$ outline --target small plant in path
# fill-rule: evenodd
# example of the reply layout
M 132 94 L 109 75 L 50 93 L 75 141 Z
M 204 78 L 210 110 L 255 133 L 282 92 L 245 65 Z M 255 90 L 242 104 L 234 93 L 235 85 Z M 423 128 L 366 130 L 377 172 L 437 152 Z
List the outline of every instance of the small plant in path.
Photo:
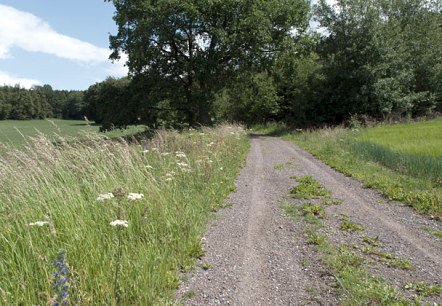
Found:
M 405 289 L 416 292 L 419 295 L 426 297 L 433 295 L 441 294 L 442 292 L 442 286 L 435 284 L 434 285 L 428 284 L 424 282 L 417 282 L 415 283 L 409 283 L 405 285 Z
M 310 176 L 306 176 L 299 178 L 295 178 L 299 184 L 291 189 L 290 192 L 293 197 L 299 199 L 309 199 L 323 197 L 327 198 L 331 196 L 331 193 Z
M 354 223 L 350 221 L 342 221 L 340 225 L 340 229 L 345 231 L 350 232 L 363 231 L 364 229 L 365 228 L 361 225 Z

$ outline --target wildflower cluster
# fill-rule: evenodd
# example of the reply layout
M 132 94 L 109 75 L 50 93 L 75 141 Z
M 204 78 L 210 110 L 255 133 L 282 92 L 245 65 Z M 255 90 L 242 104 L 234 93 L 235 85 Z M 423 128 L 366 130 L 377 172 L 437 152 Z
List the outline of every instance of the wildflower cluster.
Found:
M 53 276 L 53 280 L 51 286 L 56 295 L 51 299 L 51 306 L 69 305 L 69 290 L 71 286 L 69 280 L 69 269 L 67 261 L 66 251 L 60 250 L 55 260 L 51 262 L 56 271 L 52 274 Z

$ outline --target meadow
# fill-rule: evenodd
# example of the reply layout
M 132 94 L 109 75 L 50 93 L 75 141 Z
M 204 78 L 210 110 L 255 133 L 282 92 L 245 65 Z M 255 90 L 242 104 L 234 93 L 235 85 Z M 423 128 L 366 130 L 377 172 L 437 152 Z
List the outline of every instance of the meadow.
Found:
M 360 127 L 351 129 L 340 127 L 311 130 L 304 130 L 291 131 L 280 125 L 272 125 L 265 127 L 258 127 L 257 131 L 280 136 L 299 145 L 335 169 L 360 181 L 367 187 L 375 188 L 383 193 L 391 200 L 398 200 L 413 206 L 418 212 L 430 215 L 437 219 L 442 219 L 442 117 L 435 120 L 402 124 L 384 124 L 374 127 L 364 128 Z
M 153 138 L 139 142 L 114 139 L 91 132 L 85 141 L 70 142 L 61 137 L 54 139 L 40 134 L 24 147 L 7 151 L 0 161 L 0 305 L 132 305 L 169 305 L 173 304 L 174 290 L 179 285 L 179 273 L 193 268 L 195 258 L 205 254 L 200 242 L 204 228 L 212 212 L 224 206 L 224 198 L 235 189 L 233 181 L 245 159 L 249 144 L 244 130 L 238 126 L 222 126 L 212 129 L 191 130 L 180 133 L 173 131 L 158 130 Z
M 83 120 L 72 120 L 50 119 L 44 120 L 0 120 L 0 144 L 9 146 L 20 147 L 26 145 L 30 137 L 35 137 L 42 134 L 53 139 L 60 135 L 65 139 L 78 139 L 88 134 L 95 133 L 99 133 L 99 127 L 92 122 L 87 122 Z M 116 137 L 135 134 L 143 132 L 147 128 L 141 125 L 139 126 L 131 126 L 127 129 L 123 130 L 116 130 L 105 133 L 104 134 L 110 137 Z
M 433 182 L 436 186 L 442 184 L 442 118 L 434 120 L 423 122 L 405 124 L 383 125 L 370 129 L 366 129 L 357 136 L 353 148 L 355 151 L 366 159 L 374 161 L 396 171 L 414 176 L 428 179 Z

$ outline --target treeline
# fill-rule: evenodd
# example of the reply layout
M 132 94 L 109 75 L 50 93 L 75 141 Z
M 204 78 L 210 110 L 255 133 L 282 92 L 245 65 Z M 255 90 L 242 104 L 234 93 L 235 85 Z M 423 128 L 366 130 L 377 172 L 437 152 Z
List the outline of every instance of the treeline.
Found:
M 84 92 L 53 91 L 49 86 L 37 87 L 29 91 L 17 88 L 5 87 L 0 91 L 0 118 L 22 119 L 52 116 L 64 118 L 81 118 L 84 114 L 107 129 L 139 123 L 155 126 L 203 125 L 227 120 L 252 124 L 279 120 L 298 127 L 342 123 L 354 116 L 383 120 L 391 118 L 424 116 L 442 111 L 442 5 L 439 0 L 340 0 L 332 7 L 322 0 L 312 8 L 305 0 L 215 0 L 209 2 L 190 0 L 166 0 L 159 2 L 142 1 L 136 4 L 114 0 L 107 0 L 115 3 L 118 34 L 110 37 L 111 57 L 116 60 L 123 53 L 128 55 L 129 77 L 120 79 L 111 78 L 91 86 Z M 308 29 L 312 16 L 319 24 L 319 30 L 315 32 Z
M 21 88 L 18 84 L 15 86 L 4 86 L 0 87 L 0 120 L 7 120 L 5 119 L 18 120 L 40 119 L 49 118 L 76 119 L 82 119 L 84 115 L 90 114 L 87 103 L 83 99 L 84 91 L 53 90 L 50 85 L 36 86 L 30 89 Z
M 216 1 L 203 7 L 195 1 L 180 2 L 169 0 L 172 7 L 150 4 L 149 15 L 143 15 L 141 7 L 117 5 L 116 19 L 120 30 L 117 36 L 110 36 L 115 59 L 123 49 L 128 54 L 132 78 L 120 80 L 110 79 L 91 87 L 86 93 L 86 100 L 95 105 L 97 118 L 106 127 L 142 122 L 153 125 L 187 123 L 191 125 L 197 123 L 205 124 L 225 120 L 243 122 L 249 124 L 271 121 L 284 121 L 295 126 L 305 126 L 342 123 L 354 115 L 382 120 L 406 116 L 424 116 L 442 110 L 442 17 L 440 0 L 340 0 L 332 7 L 322 0 L 311 9 L 304 1 Z M 319 32 L 310 32 L 307 26 L 312 15 L 320 25 Z

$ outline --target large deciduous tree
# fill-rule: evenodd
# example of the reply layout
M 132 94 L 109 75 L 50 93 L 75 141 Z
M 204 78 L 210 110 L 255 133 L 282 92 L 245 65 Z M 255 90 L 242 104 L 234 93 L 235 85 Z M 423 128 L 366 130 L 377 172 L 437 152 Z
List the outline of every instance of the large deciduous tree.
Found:
M 168 107 L 184 111 L 185 119 L 192 125 L 196 123 L 209 124 L 214 96 L 232 79 L 251 69 L 261 69 L 272 62 L 276 54 L 284 48 L 284 44 L 290 41 L 294 32 L 307 26 L 308 1 L 302 0 L 105 0 L 114 3 L 116 10 L 114 18 L 118 26 L 118 34 L 110 36 L 110 46 L 113 51 L 111 58 L 116 60 L 123 54 L 127 54 L 129 71 L 134 80 L 148 84 L 146 92 L 149 96 L 148 103 L 154 108 L 166 103 Z

